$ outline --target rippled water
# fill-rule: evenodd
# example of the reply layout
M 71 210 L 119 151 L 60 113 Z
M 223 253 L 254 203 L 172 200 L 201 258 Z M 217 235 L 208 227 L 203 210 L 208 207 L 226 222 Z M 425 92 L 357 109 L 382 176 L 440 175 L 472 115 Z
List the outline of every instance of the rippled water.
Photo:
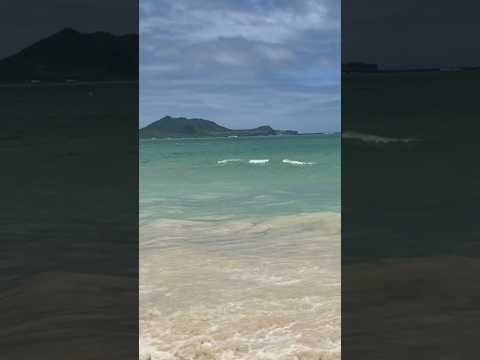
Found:
M 141 144 L 140 253 L 140 355 L 146 359 L 335 359 L 340 357 L 340 244 L 339 185 L 339 138 L 331 136 L 312 136 L 295 138 L 224 139 L 145 142 Z M 250 160 L 268 160 L 254 164 Z
M 162 218 L 209 220 L 241 218 L 253 216 L 263 216 L 297 214 L 303 212 L 331 211 L 340 212 L 340 137 L 335 135 L 306 135 L 304 136 L 292 136 L 221 139 L 182 139 L 142 141 L 140 147 L 140 221 L 144 223 Z

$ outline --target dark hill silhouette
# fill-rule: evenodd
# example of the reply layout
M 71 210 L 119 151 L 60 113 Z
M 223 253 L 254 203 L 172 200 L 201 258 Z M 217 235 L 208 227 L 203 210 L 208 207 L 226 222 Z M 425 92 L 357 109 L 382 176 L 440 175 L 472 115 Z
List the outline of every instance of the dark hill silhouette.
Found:
M 0 61 L 0 82 L 48 81 L 64 81 L 68 80 L 87 81 L 120 80 L 138 80 L 138 35 L 134 34 L 117 36 L 106 32 L 83 33 L 67 28 L 33 44 L 17 53 Z
M 148 125 L 140 130 L 140 138 L 156 138 L 179 137 L 208 137 L 243 136 L 258 136 L 279 135 L 284 134 L 295 135 L 299 132 L 290 130 L 275 130 L 269 126 L 261 126 L 254 129 L 238 130 L 229 129 L 209 120 L 199 119 L 193 119 L 181 117 L 173 117 L 167 116 Z

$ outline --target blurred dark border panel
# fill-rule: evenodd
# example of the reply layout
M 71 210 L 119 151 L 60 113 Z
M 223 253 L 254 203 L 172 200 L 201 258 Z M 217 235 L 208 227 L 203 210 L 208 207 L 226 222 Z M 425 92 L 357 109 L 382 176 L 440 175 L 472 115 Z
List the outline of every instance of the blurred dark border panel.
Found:
M 44 1 L 19 0 L 0 3 L 0 21 L 2 25 L 0 36 L 0 242 L 0 354 L 1 359 L 98 360 L 138 359 L 138 1 L 48 0 Z
M 480 141 L 480 108 L 478 98 L 480 83 L 480 49 L 473 34 L 480 34 L 479 3 L 472 1 L 453 2 L 441 0 L 370 0 L 366 1 L 342 0 L 342 356 L 343 360 L 410 359 L 472 359 L 477 357 L 477 342 L 480 326 L 480 223 L 478 218 L 480 199 Z

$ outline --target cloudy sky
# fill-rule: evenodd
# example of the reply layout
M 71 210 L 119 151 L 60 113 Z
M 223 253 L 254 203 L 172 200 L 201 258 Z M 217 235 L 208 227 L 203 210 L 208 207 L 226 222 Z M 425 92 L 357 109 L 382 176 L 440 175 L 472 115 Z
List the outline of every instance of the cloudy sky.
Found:
M 140 125 L 143 126 L 166 115 L 206 118 L 232 128 L 247 128 L 268 124 L 276 128 L 295 129 L 303 131 L 340 130 L 340 0 L 175 0 L 140 0 Z
M 480 2 L 476 0 L 462 0 L 458 4 L 448 0 L 342 0 L 342 54 L 344 62 L 353 61 L 373 62 L 386 69 L 398 69 L 461 66 L 478 66 L 480 62 L 480 48 L 475 34 L 480 33 L 480 23 L 478 16 L 480 9 Z

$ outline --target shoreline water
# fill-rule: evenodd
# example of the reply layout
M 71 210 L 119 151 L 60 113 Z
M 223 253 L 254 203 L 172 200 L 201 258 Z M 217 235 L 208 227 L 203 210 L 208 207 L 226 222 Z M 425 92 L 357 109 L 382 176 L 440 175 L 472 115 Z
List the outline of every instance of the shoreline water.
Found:
M 140 338 L 141 353 L 152 360 L 193 358 L 214 359 L 340 359 L 340 213 L 326 212 L 273 217 L 253 220 L 200 221 L 164 219 L 142 226 L 140 230 Z
M 340 137 L 330 135 L 284 136 L 225 138 L 140 141 L 140 347 L 145 359 L 157 360 L 180 359 L 280 360 L 301 359 L 340 359 Z

